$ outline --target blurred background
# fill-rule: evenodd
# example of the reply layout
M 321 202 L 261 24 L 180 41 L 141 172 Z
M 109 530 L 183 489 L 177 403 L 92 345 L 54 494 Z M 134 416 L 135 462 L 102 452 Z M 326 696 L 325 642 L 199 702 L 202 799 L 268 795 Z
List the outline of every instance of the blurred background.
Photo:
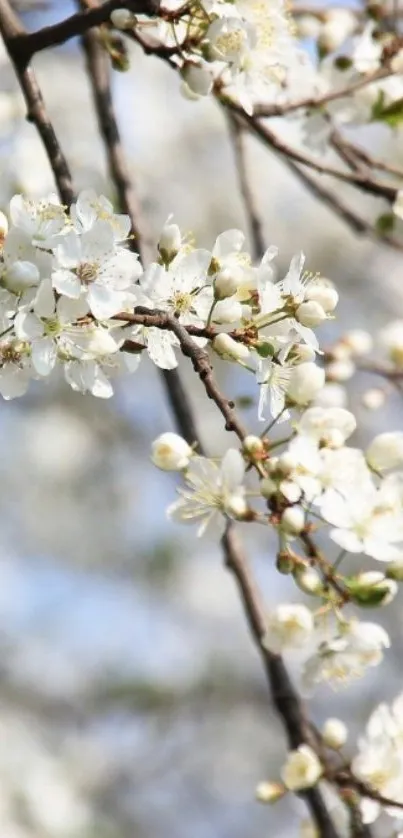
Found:
M 182 529 L 165 520 L 165 508 L 174 499 L 176 478 L 156 471 L 149 463 L 149 446 L 155 436 L 173 426 L 157 369 L 144 359 L 137 374 L 116 384 L 116 397 L 107 403 L 73 393 L 61 380 L 32 387 L 25 398 L 0 404 L 0 773 L 0 838 L 255 838 L 297 837 L 304 805 L 294 798 L 265 809 L 253 800 L 257 782 L 275 777 L 286 750 L 281 726 L 270 708 L 264 677 L 248 633 L 232 580 L 223 568 L 215 537 L 196 541 L 194 529 Z M 221 230 L 246 225 L 225 118 L 211 101 L 188 102 L 180 95 L 178 81 L 169 69 L 132 47 L 130 72 L 113 74 L 112 83 L 122 135 L 151 239 L 157 236 L 169 213 L 204 246 L 211 246 Z M 341 296 L 338 318 L 321 336 L 329 342 L 354 325 L 373 332 L 403 312 L 400 256 L 383 245 L 358 238 L 302 187 L 278 160 L 251 140 L 247 147 L 251 178 L 261 208 L 267 242 L 280 247 L 280 271 L 299 248 L 306 252 L 308 266 L 335 281 Z M 77 188 L 92 186 L 112 197 L 79 44 L 73 43 L 35 58 L 35 66 L 49 111 L 72 167 Z M 55 187 L 34 127 L 24 121 L 24 110 L 6 54 L 0 52 L 0 209 L 18 190 L 38 198 Z M 354 752 L 355 737 L 378 700 L 396 695 L 400 688 L 402 613 L 399 600 L 380 617 L 396 642 L 382 666 L 344 694 L 320 688 L 310 706 L 317 725 L 335 713 L 351 725 L 350 753 Z M 299 598 L 291 580 L 274 572 L 274 545 L 268 535 L 243 526 L 247 548 L 267 604 Z M 366 376 L 355 380 L 348 397 L 361 422 L 362 435 L 353 441 L 364 445 L 375 430 L 401 427 L 401 397 L 395 395 L 377 413 L 366 413 L 359 397 L 373 382 Z M 232 443 L 185 362 L 181 370 L 189 387 L 203 439 L 214 456 Z M 247 376 L 223 364 L 218 371 L 226 392 L 235 395 L 251 431 L 258 431 L 255 388 Z M 33 29 L 75 11 L 73 3 L 50 0 L 37 9 L 29 1 L 21 4 L 26 25 Z M 361 131 L 363 142 L 403 163 L 399 135 L 380 129 Z M 366 198 L 361 203 L 374 218 L 384 207 Z M 298 679 L 297 659 L 289 663 Z

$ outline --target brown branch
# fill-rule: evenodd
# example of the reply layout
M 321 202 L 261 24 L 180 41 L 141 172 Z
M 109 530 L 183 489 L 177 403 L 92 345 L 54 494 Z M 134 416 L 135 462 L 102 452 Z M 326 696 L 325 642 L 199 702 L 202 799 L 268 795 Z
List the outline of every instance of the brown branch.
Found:
M 151 249 L 146 241 L 141 209 L 128 168 L 113 104 L 110 86 L 110 76 L 109 61 L 101 42 L 98 31 L 94 30 L 86 33 L 82 39 L 98 122 L 105 147 L 110 175 L 116 189 L 121 210 L 129 216 L 134 236 L 130 241 L 131 250 L 138 253 L 143 262 L 148 258 Z M 197 440 L 196 426 L 188 396 L 182 382 L 179 371 L 175 370 L 160 370 L 161 379 L 179 431 L 191 445 Z M 124 317 L 127 322 L 136 322 L 136 313 L 132 318 Z M 80 5 L 85 8 L 88 0 L 80 0 Z M 201 453 L 201 442 L 198 447 Z
M 330 102 L 335 101 L 341 98 L 348 97 L 357 91 L 370 84 L 393 75 L 393 71 L 388 67 L 382 67 L 370 75 L 362 76 L 344 87 L 333 90 L 321 96 L 312 96 L 299 99 L 295 101 L 282 104 L 262 105 L 258 104 L 254 106 L 254 116 L 259 117 L 275 117 L 282 116 L 300 109 L 314 109 L 323 107 Z
M 73 38 L 82 35 L 92 28 L 108 22 L 113 11 L 119 8 L 125 8 L 135 13 L 153 16 L 157 15 L 160 7 L 160 0 L 108 0 L 101 5 L 79 12 L 55 24 L 41 28 L 41 29 L 31 33 L 21 31 L 13 33 L 11 46 L 13 52 L 21 66 L 28 63 L 34 54 L 48 48 L 60 45 Z
M 27 107 L 27 119 L 35 124 L 43 144 L 63 203 L 70 205 L 74 198 L 72 179 L 68 164 L 47 113 L 44 101 L 34 73 L 26 60 L 21 61 L 19 53 L 15 49 L 16 37 L 26 37 L 24 29 L 8 0 L 0 0 L 0 31 L 21 87 Z
M 237 115 L 263 143 L 280 154 L 321 174 L 328 175 L 347 183 L 358 186 L 362 191 L 377 196 L 382 197 L 390 201 L 395 201 L 398 189 L 387 182 L 374 180 L 368 174 L 342 171 L 330 165 L 323 163 L 318 159 L 289 145 L 265 125 L 253 117 L 245 113 L 241 107 L 226 99 L 221 99 L 222 104 L 237 114 Z
M 229 130 L 235 157 L 235 161 L 240 190 L 247 219 L 248 225 L 250 229 L 252 246 L 252 255 L 255 260 L 261 259 L 266 249 L 263 233 L 262 222 L 257 209 L 248 174 L 246 164 L 246 159 L 243 130 L 238 121 L 233 115 L 229 113 L 228 118 Z

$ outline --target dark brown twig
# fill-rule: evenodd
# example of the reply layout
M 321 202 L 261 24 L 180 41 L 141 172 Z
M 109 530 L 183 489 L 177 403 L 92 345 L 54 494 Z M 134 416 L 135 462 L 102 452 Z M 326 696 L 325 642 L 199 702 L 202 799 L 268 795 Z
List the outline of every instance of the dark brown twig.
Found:
M 232 114 L 228 114 L 228 121 L 231 140 L 234 151 L 235 161 L 241 195 L 251 235 L 252 251 L 252 255 L 255 260 L 261 259 L 265 251 L 265 245 L 262 226 L 262 221 L 258 213 L 246 168 L 245 149 L 243 130 L 238 121 Z
M 113 11 L 120 8 L 125 8 L 134 13 L 152 16 L 157 15 L 160 5 L 160 0 L 107 0 L 99 6 L 81 11 L 57 23 L 42 28 L 32 33 L 27 33 L 22 30 L 14 32 L 11 37 L 11 48 L 21 67 L 28 63 L 34 54 L 48 48 L 57 46 L 75 37 L 83 34 L 92 28 L 108 22 Z
M 70 205 L 74 198 L 72 179 L 68 164 L 47 113 L 42 95 L 33 71 L 25 59 L 21 61 L 21 56 L 15 45 L 17 37 L 26 37 L 26 33 L 8 0 L 0 0 L 0 31 L 20 84 L 25 100 L 27 108 L 27 118 L 34 123 L 43 143 L 63 203 Z

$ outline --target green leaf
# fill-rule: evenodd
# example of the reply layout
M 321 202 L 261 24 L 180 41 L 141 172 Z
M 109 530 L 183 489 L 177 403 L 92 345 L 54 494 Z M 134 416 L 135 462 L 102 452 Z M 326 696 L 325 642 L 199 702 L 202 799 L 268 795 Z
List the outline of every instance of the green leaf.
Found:
M 275 351 L 273 345 L 267 342 L 261 342 L 255 346 L 255 348 L 259 356 L 263 358 L 273 357 Z
M 375 225 L 376 229 L 380 234 L 387 233 L 393 231 L 396 220 L 396 216 L 392 213 L 388 212 L 380 215 L 376 220 Z
M 398 127 L 403 121 L 403 96 L 387 105 L 385 103 L 385 93 L 381 90 L 372 108 L 371 117 L 371 121 L 380 121 L 385 123 L 392 127 Z

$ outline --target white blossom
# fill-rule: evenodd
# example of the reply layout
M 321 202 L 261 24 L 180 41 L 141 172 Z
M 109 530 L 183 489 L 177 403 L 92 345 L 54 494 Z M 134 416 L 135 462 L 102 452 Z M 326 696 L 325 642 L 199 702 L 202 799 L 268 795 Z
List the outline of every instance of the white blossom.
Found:
M 221 516 L 230 517 L 242 517 L 247 510 L 247 505 L 245 499 L 245 490 L 243 485 L 245 464 L 240 452 L 234 449 L 229 449 L 223 458 L 220 466 L 212 460 L 194 455 L 184 476 L 186 488 L 178 488 L 180 499 L 168 508 L 168 515 L 178 521 L 185 523 L 193 523 L 194 519 L 202 519 L 198 531 L 198 536 L 203 535 L 206 529 L 213 521 Z
M 301 791 L 312 787 L 316 785 L 323 773 L 323 769 L 320 761 L 314 750 L 308 744 L 302 744 L 295 750 L 289 752 L 286 762 L 281 771 L 281 776 L 287 788 L 291 791 Z
M 261 643 L 268 649 L 275 654 L 281 654 L 284 650 L 303 647 L 312 634 L 314 626 L 314 620 L 312 612 L 305 606 L 300 604 L 280 604 L 268 616 L 266 622 L 266 632 Z

